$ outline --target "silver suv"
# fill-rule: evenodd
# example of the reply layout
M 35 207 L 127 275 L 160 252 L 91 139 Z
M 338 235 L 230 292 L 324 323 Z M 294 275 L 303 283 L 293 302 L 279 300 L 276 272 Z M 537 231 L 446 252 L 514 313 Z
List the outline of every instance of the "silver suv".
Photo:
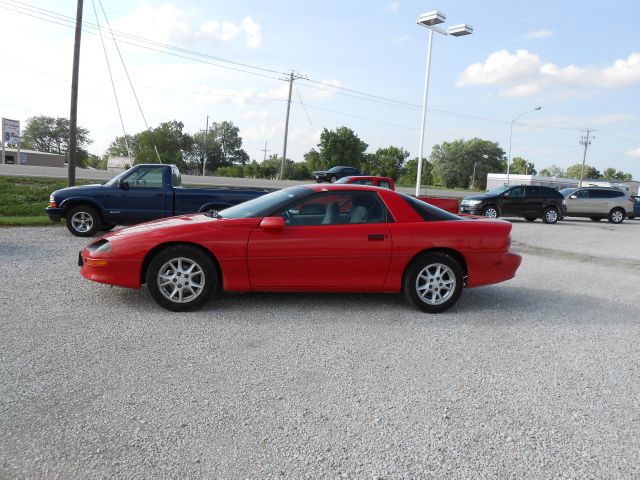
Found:
M 565 196 L 564 203 L 566 207 L 566 216 L 587 217 L 594 221 L 599 221 L 604 218 L 608 218 L 609 222 L 617 224 L 622 223 L 625 218 L 633 215 L 633 201 L 629 195 L 617 189 L 604 187 L 584 187 L 582 188 L 569 188 L 559 191 Z

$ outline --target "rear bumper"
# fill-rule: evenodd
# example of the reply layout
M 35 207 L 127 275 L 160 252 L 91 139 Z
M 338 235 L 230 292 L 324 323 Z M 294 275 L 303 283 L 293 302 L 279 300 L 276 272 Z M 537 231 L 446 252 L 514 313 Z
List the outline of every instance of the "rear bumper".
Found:
M 484 255 L 473 257 L 474 261 L 468 265 L 468 275 L 467 286 L 468 288 L 499 283 L 514 278 L 517 270 L 521 263 L 522 257 L 515 253 L 507 252 L 500 255 Z

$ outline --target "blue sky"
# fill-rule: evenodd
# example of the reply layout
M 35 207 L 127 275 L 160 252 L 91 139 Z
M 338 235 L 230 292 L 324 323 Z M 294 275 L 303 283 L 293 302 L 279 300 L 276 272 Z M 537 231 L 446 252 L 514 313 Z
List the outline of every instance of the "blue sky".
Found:
M 582 161 L 581 129 L 591 128 L 595 137 L 587 153 L 587 163 L 601 170 L 610 166 L 640 179 L 640 39 L 637 28 L 640 5 L 635 1 L 581 2 L 444 1 L 438 4 L 413 1 L 221 1 L 141 2 L 102 0 L 113 29 L 221 59 L 205 63 L 194 61 L 192 52 L 182 58 L 122 42 L 118 43 L 150 127 L 172 119 L 182 120 L 190 133 L 204 128 L 207 114 L 211 121 L 231 120 L 240 128 L 245 148 L 252 158 L 262 160 L 265 141 L 270 154 L 282 152 L 287 83 L 279 79 L 292 69 L 309 78 L 295 81 L 287 156 L 297 162 L 318 142 L 321 129 L 349 126 L 370 146 L 369 151 L 389 145 L 401 146 L 417 156 L 428 32 L 416 24 L 418 14 L 437 9 L 447 13 L 446 26 L 466 22 L 474 26 L 474 35 L 463 37 L 434 36 L 426 134 L 426 153 L 438 142 L 477 137 L 497 142 L 507 151 L 510 119 L 539 105 L 543 109 L 524 115 L 514 127 L 512 156 L 523 156 L 540 170 L 553 164 L 563 168 Z M 0 90 L 0 116 L 23 121 L 34 115 L 68 116 L 73 33 L 65 17 L 75 17 L 75 2 L 3 0 L 0 4 L 0 38 L 5 50 Z M 111 140 L 122 132 L 100 38 L 94 31 L 82 34 L 79 124 L 89 129 L 94 142 L 89 151 L 101 155 Z M 145 128 L 111 39 L 105 39 L 127 133 L 135 133 Z M 85 0 L 85 21 L 96 23 L 92 2 Z M 249 67 L 234 65 L 225 61 L 241 62 Z

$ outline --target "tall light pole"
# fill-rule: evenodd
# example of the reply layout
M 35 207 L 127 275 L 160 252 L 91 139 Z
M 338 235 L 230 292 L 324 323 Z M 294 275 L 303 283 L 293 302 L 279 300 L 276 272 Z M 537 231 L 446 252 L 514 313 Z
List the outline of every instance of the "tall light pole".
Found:
M 432 11 L 419 16 L 416 23 L 429 29 L 429 37 L 426 68 L 424 94 L 423 99 L 422 118 L 420 134 L 417 176 L 416 183 L 416 196 L 419 196 L 420 184 L 422 172 L 422 165 L 426 119 L 429 78 L 432 48 L 433 34 L 434 31 L 443 35 L 460 36 L 468 35 L 473 33 L 473 26 L 466 24 L 454 25 L 445 30 L 434 26 L 445 22 L 446 16 L 442 11 Z
M 539 111 L 543 107 L 539 106 L 528 110 L 522 113 L 513 119 L 510 123 L 509 151 L 508 155 L 507 172 L 507 179 L 506 184 L 509 185 L 510 175 L 511 152 L 512 142 L 512 135 L 514 123 L 520 118 L 525 115 L 533 111 Z

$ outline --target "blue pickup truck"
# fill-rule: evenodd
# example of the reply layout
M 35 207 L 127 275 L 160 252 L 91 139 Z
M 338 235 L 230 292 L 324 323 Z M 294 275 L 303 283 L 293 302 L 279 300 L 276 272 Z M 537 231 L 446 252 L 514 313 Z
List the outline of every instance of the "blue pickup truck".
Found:
M 189 213 L 223 209 L 268 193 L 266 190 L 256 190 L 217 188 L 183 188 L 179 170 L 175 165 L 159 164 L 139 164 L 115 177 L 104 185 L 100 184 L 70 187 L 58 190 L 51 194 L 46 212 L 52 221 L 59 222 L 65 217 L 67 227 L 72 234 L 82 237 L 91 236 L 98 230 L 107 231 L 117 225 L 129 225 L 160 218 Z

